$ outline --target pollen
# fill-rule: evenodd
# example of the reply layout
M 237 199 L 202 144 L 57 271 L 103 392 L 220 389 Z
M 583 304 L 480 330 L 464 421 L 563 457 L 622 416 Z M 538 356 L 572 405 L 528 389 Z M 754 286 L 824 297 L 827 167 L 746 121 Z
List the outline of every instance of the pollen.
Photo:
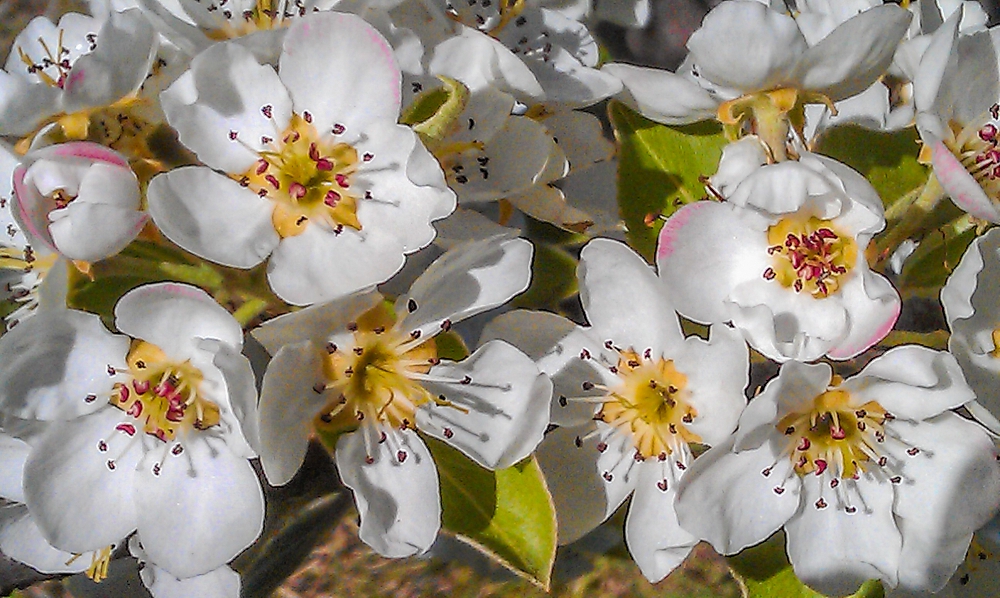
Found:
M 829 472 L 834 479 L 856 479 L 871 467 L 885 467 L 887 461 L 880 446 L 885 442 L 885 423 L 893 417 L 874 400 L 858 405 L 849 392 L 835 388 L 826 391 L 814 398 L 812 406 L 808 411 L 792 413 L 781 419 L 776 426 L 787 439 L 786 453 L 794 464 L 794 471 L 801 476 L 812 474 L 819 476 Z
M 303 115 L 295 114 L 288 128 L 276 139 L 264 139 L 269 147 L 259 153 L 259 159 L 242 175 L 234 177 L 244 186 L 273 201 L 275 205 L 272 217 L 274 228 L 282 238 L 299 235 L 311 222 L 339 233 L 345 226 L 360 231 L 361 225 L 357 217 L 358 196 L 352 181 L 359 160 L 358 153 L 350 144 L 333 141 L 330 137 L 322 136 L 310 122 L 311 118 L 307 113 Z M 270 107 L 265 105 L 262 109 L 265 115 L 270 115 Z
M 648 353 L 642 356 L 632 350 L 619 351 L 619 360 L 614 370 L 624 384 L 609 392 L 598 414 L 595 418 L 630 434 L 633 439 L 638 455 L 647 458 L 671 455 L 685 445 L 702 441 L 699 436 L 690 431 L 687 427 L 698 414 L 688 401 L 687 377 L 677 370 L 672 360 L 654 358 Z
M 419 381 L 438 361 L 436 345 L 432 339 L 420 340 L 394 326 L 396 317 L 387 306 L 380 305 L 367 312 L 348 328 L 354 336 L 349 346 L 328 345 L 323 365 L 324 380 L 313 389 L 318 392 L 330 391 L 334 399 L 319 415 L 316 424 L 320 429 L 346 432 L 356 430 L 365 421 L 368 425 L 403 430 L 414 427 L 417 407 L 430 402 L 439 403 L 446 402 L 430 393 Z
M 857 244 L 851 236 L 840 233 L 831 221 L 811 217 L 807 219 L 788 217 L 769 227 L 767 232 L 768 242 L 768 252 L 772 257 L 772 263 L 762 274 L 766 280 L 775 280 L 786 288 L 791 288 L 797 293 L 807 293 L 815 298 L 822 299 L 836 292 L 857 261 L 858 253 Z
M 159 347 L 145 341 L 134 340 L 126 359 L 131 382 L 118 384 L 109 402 L 143 424 L 143 432 L 165 442 L 173 440 L 181 429 L 205 429 L 218 424 L 220 420 L 219 407 L 201 395 L 203 376 L 200 370 L 187 361 L 179 363 L 169 359 Z M 131 435 L 135 429 L 124 424 L 117 429 Z

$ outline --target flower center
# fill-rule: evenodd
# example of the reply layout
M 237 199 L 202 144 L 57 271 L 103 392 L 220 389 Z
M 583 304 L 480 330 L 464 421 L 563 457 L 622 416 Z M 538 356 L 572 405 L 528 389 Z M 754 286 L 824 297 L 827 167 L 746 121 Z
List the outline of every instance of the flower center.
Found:
M 965 168 L 981 186 L 986 194 L 994 201 L 1000 200 L 1000 142 L 1000 105 L 994 104 L 990 109 L 956 133 L 955 142 L 945 141 L 946 144 Z M 951 123 L 952 127 L 957 129 L 958 125 Z
M 238 14 L 234 14 L 229 8 L 225 6 L 225 2 L 220 3 L 221 13 L 225 20 L 220 27 L 206 31 L 206 36 L 215 41 L 221 41 L 238 38 L 259 31 L 264 31 L 281 28 L 287 24 L 286 20 L 291 17 L 305 15 L 307 8 L 300 2 L 284 2 L 280 0 L 256 0 L 252 8 L 247 9 Z M 283 4 L 285 9 L 279 8 L 279 4 Z
M 888 459 L 882 455 L 879 447 L 885 440 L 884 423 L 894 417 L 873 400 L 856 407 L 848 391 L 833 389 L 816 396 L 810 410 L 804 413 L 791 413 L 780 420 L 776 426 L 789 440 L 786 452 L 793 463 L 795 472 L 801 476 L 813 473 L 818 476 L 829 470 L 834 479 L 857 479 L 873 462 L 884 468 Z
M 30 246 L 21 247 L 0 247 L 0 275 L 5 271 L 16 273 L 0 289 L 0 295 L 5 301 L 0 309 L 9 330 L 22 319 L 34 311 L 38 304 L 38 290 L 44 278 L 55 264 L 59 255 L 55 253 L 37 257 Z M 12 236 L 13 225 L 9 225 L 6 233 Z
M 317 424 L 320 428 L 341 431 L 350 431 L 358 428 L 362 422 L 403 430 L 414 426 L 416 407 L 429 402 L 443 403 L 422 386 L 419 381 L 438 361 L 436 346 L 432 339 L 421 342 L 415 336 L 394 329 L 395 317 L 387 307 L 380 305 L 362 315 L 357 322 L 348 326 L 354 336 L 350 346 L 339 347 L 331 343 L 327 345 L 323 368 L 325 380 L 314 387 L 315 392 L 334 391 L 336 399 L 320 413 Z
M 700 438 L 685 427 L 697 416 L 697 411 L 687 402 L 687 377 L 675 368 L 673 361 L 660 358 L 652 359 L 648 349 L 643 357 L 631 350 L 620 351 L 617 365 L 612 368 L 624 384 L 609 392 L 599 412 L 595 418 L 631 434 L 638 454 L 643 458 L 658 457 L 663 459 L 691 443 L 700 442 Z
M 467 26 L 494 36 L 504 29 L 511 21 L 519 16 L 526 6 L 525 0 L 495 0 L 495 4 L 490 2 L 448 2 L 446 14 L 454 20 Z M 524 25 L 523 20 L 518 26 Z
M 199 388 L 203 380 L 202 372 L 188 361 L 179 364 L 169 359 L 159 347 L 148 342 L 135 340 L 127 356 L 128 372 L 132 378 L 131 382 L 118 385 L 109 402 L 142 423 L 144 432 L 164 442 L 174 439 L 180 429 L 205 429 L 220 423 L 219 407 L 199 394 Z M 117 429 L 132 437 L 136 430 L 131 424 L 123 423 Z
M 764 270 L 763 277 L 768 280 L 776 280 L 785 287 L 791 287 L 797 292 L 807 292 L 815 298 L 823 298 L 839 290 L 842 277 L 848 274 L 857 258 L 858 252 L 857 245 L 852 237 L 838 233 L 830 221 L 811 217 L 807 220 L 784 218 L 768 228 L 768 253 L 772 255 L 772 266 Z
M 238 178 L 240 184 L 275 202 L 272 221 L 276 231 L 283 238 L 302 234 L 310 220 L 338 233 L 346 226 L 358 230 L 362 228 L 356 214 L 358 199 L 352 187 L 352 177 L 357 169 L 359 158 L 357 151 L 349 144 L 322 138 L 312 125 L 310 113 L 306 112 L 301 116 L 295 113 L 287 130 L 276 140 L 265 137 L 261 140 L 271 148 L 259 153 L 259 159 L 248 171 Z M 264 106 L 262 111 L 270 118 L 271 106 Z M 366 154 L 364 159 L 372 159 Z

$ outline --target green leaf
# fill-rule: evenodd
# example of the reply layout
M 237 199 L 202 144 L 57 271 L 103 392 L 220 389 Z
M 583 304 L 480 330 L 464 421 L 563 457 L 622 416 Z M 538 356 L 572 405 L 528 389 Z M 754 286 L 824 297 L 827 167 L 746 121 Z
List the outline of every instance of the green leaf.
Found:
M 662 221 L 647 226 L 647 216 L 661 214 L 667 217 L 685 204 L 703 199 L 706 195 L 706 189 L 700 178 L 715 174 L 723 147 L 728 143 L 720 126 L 715 120 L 683 126 L 665 126 L 647 119 L 618 102 L 613 101 L 608 105 L 609 116 L 620 146 L 618 169 L 618 200 L 620 214 L 626 224 L 629 244 L 649 261 L 653 259 L 657 237 Z
M 560 302 L 575 293 L 577 289 L 576 267 L 578 262 L 565 249 L 543 242 L 536 242 L 532 266 L 532 281 L 527 291 L 512 300 L 512 307 L 548 308 L 555 310 Z
M 977 231 L 975 225 L 970 222 L 968 218 L 960 218 L 952 223 L 926 235 L 918 247 L 906 262 L 898 280 L 898 286 L 905 291 L 931 290 L 935 293 L 944 284 L 951 272 L 957 265 L 968 247 L 975 238 Z
M 855 125 L 842 125 L 827 130 L 814 146 L 814 151 L 838 160 L 858 171 L 868 179 L 878 192 L 887 210 L 900 199 L 922 186 L 928 178 L 928 169 L 916 160 L 920 150 L 919 136 L 914 127 L 891 133 L 874 131 Z
M 733 574 L 741 586 L 745 598 L 824 598 L 824 596 L 804 585 L 795 575 L 787 558 L 785 550 L 785 534 L 779 530 L 766 541 L 753 547 L 744 550 L 738 554 L 727 558 Z M 880 582 L 875 579 L 864 583 L 861 587 L 851 598 L 884 598 L 884 591 Z
M 485 470 L 455 449 L 437 440 L 425 438 L 437 466 L 441 488 L 443 529 L 480 550 L 517 574 L 548 590 L 556 551 L 556 522 L 553 504 L 543 477 L 534 457 L 530 457 L 511 467 L 496 471 Z
M 463 338 L 453 330 L 448 330 L 435 335 L 433 339 L 436 347 L 438 357 L 444 359 L 455 361 L 460 361 L 469 356 L 470 352 Z

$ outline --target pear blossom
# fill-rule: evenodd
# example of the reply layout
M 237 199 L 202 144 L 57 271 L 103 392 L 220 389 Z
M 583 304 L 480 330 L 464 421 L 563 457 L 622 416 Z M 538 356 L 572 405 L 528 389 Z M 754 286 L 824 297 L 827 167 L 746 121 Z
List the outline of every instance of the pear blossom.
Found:
M 973 241 L 941 291 L 941 301 L 951 335 L 948 342 L 949 349 L 961 366 L 965 377 L 977 396 L 977 401 L 966 406 L 975 418 L 995 433 L 1000 434 L 1000 395 L 997 390 L 1000 377 L 1000 310 L 996 300 L 1000 280 L 1000 231 L 992 230 Z
M 965 559 L 946 586 L 939 594 L 943 598 L 990 598 L 1000 593 L 1000 515 L 992 519 L 975 533 Z
M 955 204 L 973 216 L 995 223 L 1000 221 L 1000 153 L 996 136 L 1000 126 L 1000 85 L 997 81 L 1000 30 L 993 29 L 968 35 L 960 35 L 961 11 L 956 11 L 934 34 L 920 61 L 914 81 L 914 101 L 917 112 L 917 125 L 936 178 Z
M 181 142 L 193 149 L 206 166 L 179 167 L 152 179 L 148 192 L 149 213 L 159 228 L 171 240 L 192 253 L 228 266 L 248 269 L 268 259 L 268 282 L 279 297 L 293 304 L 303 305 L 344 296 L 388 279 L 403 265 L 404 256 L 430 243 L 435 233 L 430 223 L 454 210 L 454 195 L 446 186 L 439 167 L 410 128 L 396 124 L 400 106 L 400 73 L 387 43 L 374 29 L 354 15 L 319 12 L 297 20 L 286 33 L 278 70 L 258 62 L 244 47 L 231 43 L 216 44 L 192 60 L 191 68 L 161 95 L 168 121 L 178 130 Z
M 487 326 L 482 340 L 504 339 L 525 350 L 554 381 L 551 421 L 561 427 L 548 433 L 536 452 L 556 507 L 560 545 L 575 541 L 612 515 L 631 494 L 632 499 L 625 525 L 626 543 L 642 574 L 655 583 L 679 565 L 699 540 L 680 527 L 672 506 L 679 481 L 694 460 L 692 444 L 716 444 L 724 441 L 733 430 L 745 404 L 749 365 L 746 345 L 739 334 L 723 325 L 713 327 L 709 341 L 683 336 L 676 314 L 664 295 L 662 282 L 641 258 L 620 242 L 597 238 L 584 247 L 578 271 L 584 310 L 591 325 L 583 328 L 555 314 L 519 310 L 502 315 Z
M 873 360 L 855 376 L 845 379 L 833 375 L 829 365 L 788 362 L 742 414 L 735 436 L 697 458 L 681 481 L 676 506 L 681 527 L 708 541 L 722 554 L 734 554 L 784 528 L 789 559 L 797 577 L 824 595 L 841 596 L 853 593 L 864 580 L 879 579 L 890 589 L 936 592 L 942 588 L 965 557 L 973 533 L 994 515 L 1000 503 L 1000 455 L 986 430 L 950 411 L 975 399 L 952 355 L 911 344 L 893 349 Z
M 140 210 L 140 192 L 138 182 L 125 157 L 100 145 L 88 142 L 70 142 L 30 152 L 14 172 L 15 214 L 24 229 L 45 242 L 50 250 L 73 260 L 93 262 L 116 254 L 136 237 L 149 217 Z
M 42 305 L 50 307 L 64 307 L 68 286 L 66 260 L 50 250 L 45 242 L 24 232 L 14 217 L 13 212 L 15 204 L 13 178 L 13 172 L 21 165 L 18 156 L 4 145 L 0 143 L 0 301 L 14 305 L 4 317 L 4 329 L 9 329 L 31 315 Z
M 530 454 L 541 439 L 546 426 L 552 384 L 527 356 L 503 341 L 488 342 L 460 362 L 440 358 L 434 337 L 465 318 L 502 304 L 529 285 L 531 244 L 521 239 L 495 238 L 457 246 L 433 263 L 389 309 L 377 292 L 361 293 L 278 317 L 252 333 L 274 356 L 264 376 L 260 406 L 261 464 L 271 484 L 286 484 L 301 465 L 313 430 L 329 435 L 339 434 L 334 455 L 341 480 L 353 490 L 360 517 L 360 538 L 383 556 L 402 557 L 425 552 L 435 540 L 442 520 L 436 466 L 418 431 L 456 447 L 481 466 L 493 469 L 509 467 Z
M 684 124 L 712 118 L 734 125 L 749 121 L 777 158 L 782 160 L 790 113 L 808 103 L 833 104 L 862 92 L 885 73 L 912 17 L 908 11 L 892 4 L 880 5 L 861 12 L 826 33 L 820 24 L 811 27 L 808 19 L 801 24 L 795 18 L 752 0 L 732 0 L 718 4 L 705 18 L 700 29 L 693 33 L 686 44 L 690 52 L 679 73 L 615 63 L 606 65 L 601 69 L 620 78 L 625 88 L 621 99 L 647 117 L 667 124 Z
M 46 422 L 46 430 L 31 442 L 23 473 L 24 503 L 45 540 L 58 550 L 77 554 L 98 551 L 97 561 L 107 561 L 114 546 L 135 531 L 149 560 L 179 579 L 199 576 L 225 564 L 256 539 L 263 525 L 263 494 L 249 459 L 254 456 L 256 388 L 248 360 L 240 354 L 243 333 L 238 323 L 202 290 L 184 285 L 160 283 L 137 288 L 125 294 L 115 306 L 115 325 L 123 334 L 110 333 L 95 314 L 63 309 L 40 312 L 0 338 L 0 411 L 11 417 Z
M 767 165 L 765 152 L 753 136 L 727 147 L 711 184 L 726 198 L 726 202 L 702 201 L 684 206 L 666 221 L 659 236 L 656 258 L 660 276 L 667 282 L 667 292 L 681 314 L 706 325 L 730 321 L 743 333 L 752 347 L 771 359 L 811 361 L 825 355 L 835 359 L 850 359 L 880 341 L 893 327 L 900 310 L 900 296 L 886 279 L 870 271 L 863 253 L 873 235 L 884 227 L 883 205 L 877 193 L 862 175 L 831 159 L 806 152 L 798 160 Z
M 138 10 L 112 14 L 103 24 L 95 18 L 76 13 L 66 13 L 56 25 L 43 17 L 36 17 L 15 39 L 4 70 L 0 72 L 0 134 L 22 136 L 33 132 L 49 122 L 57 121 L 77 138 L 85 137 L 87 110 L 110 105 L 136 93 L 149 73 L 156 54 L 157 43 L 155 31 Z

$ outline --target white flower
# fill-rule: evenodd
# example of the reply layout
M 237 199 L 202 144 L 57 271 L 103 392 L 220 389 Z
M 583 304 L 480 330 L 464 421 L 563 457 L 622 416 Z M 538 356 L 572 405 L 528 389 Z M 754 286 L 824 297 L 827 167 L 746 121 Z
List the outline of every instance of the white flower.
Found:
M 787 552 L 797 577 L 825 595 L 841 596 L 854 592 L 865 579 L 881 579 L 888 587 L 916 591 L 940 591 L 965 556 L 973 532 L 993 516 L 1000 501 L 1000 457 L 989 435 L 977 425 L 949 411 L 975 398 L 951 355 L 912 345 L 894 349 L 869 363 L 858 375 L 844 380 L 832 375 L 829 365 L 789 362 L 744 411 L 734 438 L 699 457 L 681 481 L 676 508 L 682 526 L 727 555 L 762 541 L 783 526 L 787 537 Z
M 42 311 L 0 338 L 0 410 L 13 417 L 51 422 L 32 446 L 24 468 L 24 502 L 45 539 L 55 548 L 72 553 L 102 551 L 110 557 L 110 548 L 135 530 L 150 560 L 180 579 L 200 575 L 225 564 L 257 538 L 263 523 L 263 495 L 249 459 L 253 454 L 256 391 L 249 362 L 239 353 L 243 335 L 239 324 L 203 291 L 183 285 L 162 283 L 135 288 L 120 299 L 115 309 L 115 326 L 130 337 L 107 332 L 96 315 L 70 310 Z
M 835 359 L 850 359 L 882 339 L 894 325 L 900 309 L 899 295 L 886 279 L 870 271 L 863 253 L 872 236 L 884 227 L 883 208 L 877 193 L 860 174 L 833 160 L 814 154 L 803 154 L 798 161 L 761 166 L 765 154 L 753 137 L 727 147 L 713 182 L 726 198 L 726 202 L 703 201 L 685 206 L 664 223 L 657 249 L 658 274 L 666 280 L 667 292 L 681 314 L 701 323 L 733 322 L 755 349 L 772 359 L 809 361 L 825 355 Z
M 503 341 L 488 342 L 459 363 L 439 358 L 434 336 L 461 320 L 501 304 L 526 288 L 530 277 L 531 244 L 521 239 L 492 239 L 457 247 L 432 264 L 396 302 L 393 314 L 376 292 L 359 294 L 274 319 L 253 333 L 274 356 L 264 377 L 260 405 L 261 463 L 272 484 L 287 484 L 301 464 L 313 429 L 340 435 L 334 455 L 343 482 L 353 490 L 361 517 L 360 538 L 384 556 L 401 557 L 423 552 L 431 546 L 440 527 L 441 507 L 436 469 L 428 449 L 415 430 L 449 443 L 481 465 L 492 469 L 505 468 L 526 457 L 543 438 L 552 384 L 526 355 Z
M 583 249 L 578 273 L 584 309 L 591 327 L 580 327 L 554 313 L 515 311 L 495 319 L 484 332 L 484 339 L 504 339 L 525 350 L 554 381 L 551 421 L 561 427 L 547 434 L 536 454 L 556 506 L 560 544 L 572 543 L 608 518 L 632 494 L 625 526 L 626 543 L 641 571 L 650 581 L 657 582 L 679 565 L 699 540 L 678 526 L 673 504 L 678 483 L 694 458 L 690 443 L 711 445 L 724 441 L 733 430 L 744 405 L 748 371 L 747 348 L 740 336 L 724 326 L 713 327 L 710 341 L 684 337 L 672 306 L 665 300 L 662 282 L 642 259 L 620 242 L 596 238 Z
M 914 81 L 914 101 L 917 111 L 917 126 L 924 144 L 924 152 L 929 151 L 934 174 L 954 203 L 973 216 L 996 223 L 1000 221 L 1000 139 L 1000 115 L 998 75 L 998 52 L 992 40 L 995 31 L 983 31 L 967 36 L 958 34 L 962 11 L 956 11 L 934 34 L 920 61 Z
M 832 104 L 859 94 L 873 84 L 887 70 L 912 16 L 899 6 L 881 5 L 861 12 L 828 31 L 821 23 L 813 23 L 807 18 L 803 23 L 762 3 L 748 0 L 733 0 L 720 3 L 705 18 L 701 27 L 691 35 L 687 45 L 690 52 L 679 73 L 615 63 L 606 65 L 601 69 L 620 78 L 625 89 L 621 99 L 647 117 L 668 124 L 683 124 L 716 117 L 726 124 L 751 123 L 755 132 L 765 137 L 776 156 L 784 156 L 783 147 L 788 130 L 787 114 L 805 104 Z
M 995 433 L 1000 434 L 1000 394 L 997 389 L 1000 378 L 1000 308 L 997 301 L 1000 283 L 1000 231 L 992 230 L 973 241 L 941 291 L 941 301 L 950 332 L 949 349 L 962 368 L 965 377 L 978 399 L 967 406 L 973 416 Z
M 14 171 L 15 215 L 23 228 L 49 245 L 49 249 L 70 259 L 91 262 L 115 255 L 137 236 L 148 218 L 140 209 L 140 192 L 138 182 L 125 157 L 100 145 L 87 142 L 71 142 L 37 150 L 25 156 L 21 165 Z
M 411 129 L 399 125 L 400 74 L 387 43 L 375 30 L 353 14 L 320 13 L 295 21 L 286 34 L 278 71 L 258 63 L 246 49 L 231 43 L 217 44 L 194 59 L 190 70 L 163 93 L 162 100 L 169 122 L 206 165 L 178 168 L 151 180 L 148 193 L 150 215 L 167 237 L 188 251 L 228 266 L 250 268 L 268 258 L 268 281 L 282 300 L 301 305 L 340 297 L 386 280 L 402 266 L 405 256 L 428 244 L 435 235 L 430 222 L 451 213 L 455 201 L 437 165 Z
M 48 249 L 48 244 L 39 238 L 27 235 L 13 216 L 15 204 L 13 174 L 20 164 L 19 157 L 4 145 L 0 143 L 0 300 L 14 304 L 14 308 L 4 317 L 5 328 L 10 328 L 31 315 L 41 306 L 64 308 L 68 286 L 66 260 Z
M 27 135 L 48 121 L 63 118 L 66 126 L 73 129 L 80 128 L 72 116 L 88 109 L 109 105 L 137 91 L 149 73 L 156 51 L 156 33 L 138 9 L 114 14 L 103 25 L 94 18 L 76 13 L 66 13 L 55 26 L 44 17 L 36 17 L 15 39 L 4 70 L 0 72 L 0 133 L 7 135 Z

